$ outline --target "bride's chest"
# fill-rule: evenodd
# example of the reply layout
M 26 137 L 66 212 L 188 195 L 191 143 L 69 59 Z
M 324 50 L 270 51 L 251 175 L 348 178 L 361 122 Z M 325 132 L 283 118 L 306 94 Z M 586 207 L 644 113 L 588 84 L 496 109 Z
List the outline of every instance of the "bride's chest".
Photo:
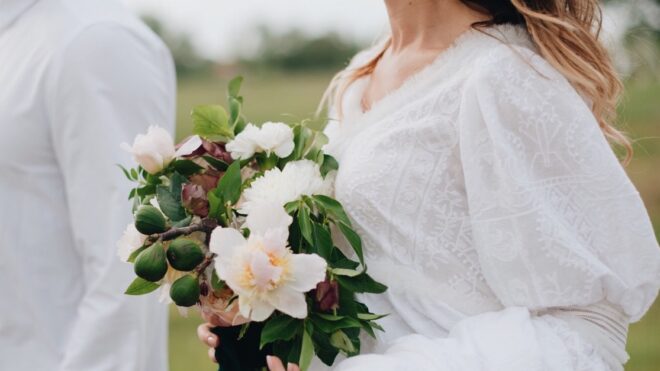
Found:
M 458 115 L 460 108 L 460 89 L 453 89 L 430 95 L 418 101 L 376 117 L 369 117 L 370 112 L 364 115 L 364 123 L 358 119 L 347 124 L 357 126 L 364 124 L 364 127 L 342 138 L 344 146 L 340 156 L 340 168 L 336 184 L 338 197 L 343 198 L 350 204 L 360 203 L 377 204 L 394 200 L 401 200 L 397 206 L 398 210 L 415 207 L 413 199 L 421 200 L 442 189 L 461 189 L 463 184 L 460 162 Z M 434 197 L 433 200 L 438 201 L 444 197 Z

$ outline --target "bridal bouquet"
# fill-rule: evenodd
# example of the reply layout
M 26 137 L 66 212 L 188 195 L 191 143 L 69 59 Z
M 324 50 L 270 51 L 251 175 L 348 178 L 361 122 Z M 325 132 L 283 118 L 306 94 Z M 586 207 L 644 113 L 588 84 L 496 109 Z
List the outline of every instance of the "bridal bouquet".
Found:
M 365 305 L 356 300 L 355 293 L 383 293 L 387 288 L 367 275 L 360 239 L 340 203 L 331 197 L 337 161 L 321 149 L 327 140 L 324 134 L 308 127 L 304 121 L 293 126 L 269 122 L 258 127 L 247 123 L 241 111 L 243 100 L 239 93 L 242 78 L 230 81 L 228 92 L 228 111 L 217 105 L 198 106 L 192 112 L 194 134 L 176 147 L 168 132 L 152 126 L 145 135 L 137 135 L 132 146 L 123 144 L 138 164 L 135 168 L 122 168 L 127 178 L 137 184 L 128 197 L 133 201 L 134 223 L 129 225 L 118 244 L 120 258 L 132 264 L 137 277 L 125 291 L 130 295 L 142 295 L 160 289 L 162 297 L 169 298 L 179 307 L 198 306 L 207 313 L 227 313 L 237 307 L 239 315 L 250 321 L 243 325 L 216 329 L 222 343 L 216 354 L 222 371 L 259 369 L 265 365 L 265 354 L 274 354 L 286 362 L 298 363 L 302 370 L 307 370 L 314 354 L 330 366 L 340 351 L 350 357 L 360 351 L 359 333 L 362 329 L 374 337 L 374 329 L 381 329 L 375 321 L 382 316 L 371 313 Z M 332 242 L 331 231 L 347 242 L 353 252 L 343 251 Z

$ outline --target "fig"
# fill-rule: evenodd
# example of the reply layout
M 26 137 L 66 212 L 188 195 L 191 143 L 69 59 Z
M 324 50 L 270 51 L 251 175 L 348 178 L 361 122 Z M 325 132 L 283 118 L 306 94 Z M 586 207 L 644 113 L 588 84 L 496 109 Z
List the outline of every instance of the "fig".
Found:
M 150 205 L 144 205 L 139 207 L 135 215 L 135 226 L 138 231 L 143 234 L 148 235 L 165 232 L 167 229 L 167 222 L 162 212 L 155 207 Z
M 168 269 L 165 252 L 163 246 L 159 241 L 148 247 L 137 256 L 134 265 L 134 270 L 136 275 L 148 281 L 156 282 L 163 278 Z
M 194 269 L 204 260 L 205 255 L 198 242 L 192 239 L 180 237 L 170 243 L 166 253 L 167 259 L 173 268 L 180 271 L 190 271 Z
M 174 282 L 170 289 L 170 296 L 177 306 L 188 307 L 195 305 L 199 299 L 200 291 L 199 283 L 197 277 L 190 275 L 185 275 Z

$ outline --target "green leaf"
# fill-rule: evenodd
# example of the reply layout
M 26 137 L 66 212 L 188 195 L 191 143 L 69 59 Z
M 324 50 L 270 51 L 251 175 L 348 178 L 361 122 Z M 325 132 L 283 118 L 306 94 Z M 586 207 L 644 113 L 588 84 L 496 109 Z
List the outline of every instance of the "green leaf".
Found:
M 277 315 L 271 317 L 266 323 L 261 334 L 260 345 L 260 349 L 269 343 L 280 340 L 291 340 L 302 327 L 303 321 L 284 315 Z
M 134 180 L 138 180 L 138 173 L 136 169 L 132 168 L 130 171 L 131 176 L 133 179 Z
M 239 120 L 241 116 L 242 105 L 240 101 L 237 99 L 233 97 L 229 97 L 228 100 L 229 106 L 230 124 L 232 128 L 235 127 Z
M 240 161 L 235 161 L 230 165 L 225 173 L 220 180 L 217 187 L 214 190 L 210 191 L 223 200 L 223 203 L 229 203 L 233 205 L 239 200 L 241 192 L 241 185 L 242 183 L 240 171 Z
M 144 246 L 142 246 L 131 253 L 131 254 L 127 260 L 128 263 L 133 263 L 139 254 L 149 246 L 142 245 Z
M 172 227 L 179 228 L 185 227 L 189 226 L 192 220 L 192 216 L 189 215 L 183 219 L 180 220 L 173 223 Z
M 226 171 L 229 166 L 227 163 L 221 160 L 215 158 L 211 156 L 203 156 L 204 160 L 210 165 L 214 168 L 219 171 Z
M 358 293 L 382 293 L 387 290 L 387 286 L 374 280 L 370 276 L 365 273 L 359 275 L 354 277 L 340 276 L 335 277 L 339 284 L 345 288 L 351 291 Z
M 302 338 L 302 344 L 300 358 L 298 364 L 301 371 L 305 371 L 308 370 L 314 355 L 314 347 L 312 339 L 308 331 L 304 330 Z
M 317 223 L 312 223 L 313 242 L 316 252 L 322 257 L 327 260 L 329 260 L 331 256 L 334 247 L 331 235 L 324 225 Z
M 168 218 L 174 222 L 180 221 L 186 218 L 187 215 L 176 195 L 167 187 L 161 186 L 157 186 L 157 198 L 159 206 L 162 211 Z
M 338 268 L 332 268 L 330 271 L 334 274 L 340 276 L 354 277 L 359 275 L 363 272 L 352 269 Z
M 355 252 L 360 262 L 364 267 L 364 258 L 363 254 L 362 243 L 359 235 L 348 225 L 342 222 L 338 222 L 338 226 L 340 230 L 347 240 Z
M 312 223 L 310 217 L 310 210 L 306 205 L 302 205 L 299 210 L 297 218 L 298 220 L 300 231 L 303 236 L 310 244 L 314 245 L 314 242 L 312 234 Z
M 213 191 L 211 191 L 207 193 L 207 197 L 209 202 L 209 216 L 218 219 L 220 219 L 220 215 L 223 211 L 223 206 L 222 199 L 214 194 Z
M 334 221 L 338 222 L 342 222 L 347 225 L 351 227 L 351 222 L 343 208 L 343 206 L 336 200 L 330 197 L 323 195 L 314 195 L 312 197 L 318 207 L 326 211 L 330 217 L 332 217 Z
M 357 317 L 362 320 L 369 321 L 377 320 L 385 317 L 389 315 L 387 314 L 382 314 L 382 315 L 370 313 L 358 313 Z
M 331 345 L 339 349 L 344 351 L 349 354 L 354 353 L 356 350 L 353 344 L 347 335 L 343 331 L 339 330 L 331 334 L 330 341 Z
M 233 138 L 234 134 L 229 125 L 227 114 L 224 108 L 219 105 L 204 105 L 195 107 L 192 111 L 193 127 L 193 133 L 210 140 L 214 140 L 222 138 Z
M 338 170 L 339 166 L 338 162 L 337 161 L 334 157 L 324 153 L 323 158 L 323 162 L 320 168 L 321 173 L 324 178 L 329 172 Z
M 158 288 L 159 284 L 145 280 L 139 277 L 137 277 L 129 286 L 126 290 L 124 294 L 131 295 L 141 295 L 146 294 L 152 292 Z
M 137 189 L 135 188 L 133 188 L 129 193 L 128 200 L 131 200 L 137 193 Z
M 328 333 L 332 333 L 340 329 L 347 328 L 354 328 L 361 327 L 360 321 L 350 317 L 343 317 L 337 320 L 327 320 L 319 316 L 321 315 L 315 315 L 311 317 L 312 324 L 324 332 Z
M 133 181 L 134 180 L 129 172 L 125 167 L 120 164 L 116 164 L 122 171 L 126 177 L 129 181 Z
M 237 76 L 231 80 L 228 84 L 228 95 L 231 97 L 238 97 L 239 92 L 243 81 L 243 77 L 241 76 Z
M 173 162 L 173 167 L 175 171 L 185 176 L 189 176 L 199 172 L 203 170 L 204 168 L 200 166 L 191 160 L 183 159 L 185 160 L 177 160 Z

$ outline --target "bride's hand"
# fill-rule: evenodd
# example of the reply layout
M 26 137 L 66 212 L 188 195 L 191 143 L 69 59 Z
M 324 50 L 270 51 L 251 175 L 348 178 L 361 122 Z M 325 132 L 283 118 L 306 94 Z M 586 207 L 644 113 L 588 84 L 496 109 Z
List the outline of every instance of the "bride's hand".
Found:
M 218 362 L 215 358 L 215 349 L 220 344 L 220 340 L 217 335 L 213 334 L 210 330 L 214 327 L 223 327 L 238 326 L 249 321 L 238 314 L 237 305 L 232 310 L 228 312 L 219 314 L 202 311 L 202 318 L 207 322 L 198 326 L 197 330 L 197 334 L 200 341 L 209 347 L 208 352 L 208 357 L 214 362 Z
M 267 363 L 269 371 L 300 371 L 299 367 L 295 364 L 289 363 L 286 368 L 284 366 L 282 362 L 278 357 L 272 356 L 267 356 Z

